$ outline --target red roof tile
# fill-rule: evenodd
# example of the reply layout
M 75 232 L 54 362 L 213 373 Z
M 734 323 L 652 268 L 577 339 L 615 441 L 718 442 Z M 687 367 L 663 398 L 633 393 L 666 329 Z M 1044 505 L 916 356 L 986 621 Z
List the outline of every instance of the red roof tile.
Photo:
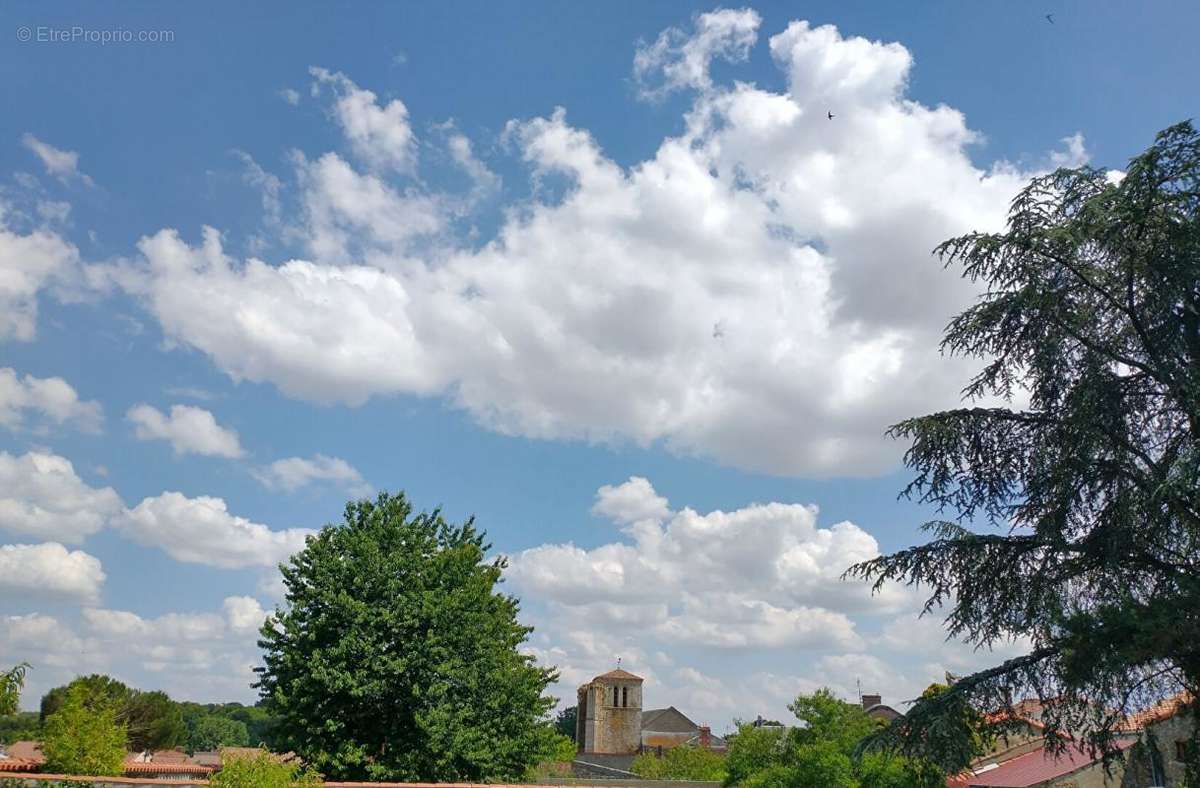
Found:
M 134 776 L 150 774 L 161 774 L 205 776 L 217 771 L 215 767 L 191 763 L 165 762 L 153 763 L 128 763 L 124 763 L 124 773 L 128 776 Z
M 998 766 L 967 778 L 965 785 L 974 788 L 1024 788 L 1077 771 L 1099 760 L 1082 747 L 1069 747 L 1057 754 L 1040 749 L 1004 762 Z M 1115 748 L 1123 750 L 1133 745 L 1134 740 L 1114 741 Z
M 1146 726 L 1169 718 L 1178 713 L 1182 707 L 1192 702 L 1192 697 L 1190 693 L 1184 691 L 1163 700 L 1149 708 L 1129 716 L 1127 723 L 1130 730 L 1141 730 Z

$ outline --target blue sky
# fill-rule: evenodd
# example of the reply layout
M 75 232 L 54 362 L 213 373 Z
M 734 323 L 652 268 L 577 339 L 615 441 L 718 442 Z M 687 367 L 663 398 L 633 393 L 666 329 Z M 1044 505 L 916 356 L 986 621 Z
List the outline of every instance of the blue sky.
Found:
M 681 3 L 362 5 L 336 12 L 327 6 L 6 4 L 0 12 L 0 68 L 7 76 L 0 134 L 0 384 L 0 626 L 0 662 L 33 662 L 26 705 L 73 673 L 99 670 L 198 700 L 252 699 L 245 677 L 261 612 L 274 606 L 271 565 L 308 530 L 337 519 L 346 497 L 373 489 L 405 489 L 419 506 L 477 519 L 514 563 L 509 586 L 523 598 L 538 657 L 561 667 L 565 690 L 616 660 L 647 676 L 647 702 L 675 705 L 714 724 L 779 710 L 794 692 L 827 683 L 848 694 L 857 679 L 897 701 L 948 669 L 967 670 L 994 657 L 940 644 L 935 622 L 912 623 L 915 598 L 898 591 L 873 601 L 835 581 L 847 562 L 912 543 L 926 511 L 895 498 L 907 478 L 883 432 L 897 418 L 952 405 L 972 362 L 941 359 L 934 350 L 940 328 L 974 293 L 927 256 L 934 243 L 956 232 L 1000 226 L 1006 202 L 1029 176 L 1061 163 L 1118 167 L 1198 104 L 1200 57 L 1187 39 L 1200 19 L 1194 3 L 1049 3 L 766 3 L 740 9 Z M 169 31 L 169 42 L 45 41 L 80 31 Z

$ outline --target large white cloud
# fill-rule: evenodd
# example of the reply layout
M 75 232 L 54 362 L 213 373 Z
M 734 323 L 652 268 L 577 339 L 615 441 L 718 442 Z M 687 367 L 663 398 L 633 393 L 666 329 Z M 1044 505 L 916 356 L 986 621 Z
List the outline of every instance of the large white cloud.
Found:
M 57 283 L 65 282 L 72 277 L 79 263 L 78 249 L 53 232 L 43 229 L 36 229 L 24 234 L 11 230 L 5 226 L 3 211 L 4 206 L 0 204 L 0 340 L 13 339 L 28 341 L 33 339 L 36 333 L 39 292 Z
M 850 564 L 878 556 L 878 542 L 868 533 L 849 521 L 818 528 L 816 506 L 778 503 L 754 504 L 731 512 L 715 511 L 703 515 L 689 508 L 658 515 L 644 508 L 634 520 L 629 509 L 605 509 L 614 500 L 640 494 L 648 500 L 667 504 L 644 479 L 636 477 L 617 487 L 602 487 L 594 510 L 624 524 L 626 539 L 587 550 L 571 544 L 548 544 L 514 554 L 509 575 L 515 584 L 542 597 L 567 604 L 599 602 L 674 605 L 692 595 L 697 603 L 683 605 L 683 611 L 711 609 L 718 617 L 742 600 L 754 603 L 742 607 L 746 620 L 772 618 L 771 608 L 783 609 L 828 607 L 843 611 L 904 606 L 908 597 L 893 594 L 872 598 L 864 585 L 843 583 L 840 576 Z
M 96 558 L 82 551 L 71 551 L 54 541 L 42 544 L 31 545 L 26 544 L 0 545 L 0 595 L 33 596 L 39 599 L 62 596 L 92 603 L 98 599 L 105 577 L 101 562 Z
M 30 452 L 20 456 L 0 452 L 0 531 L 72 544 L 77 544 L 103 528 L 110 517 L 122 511 L 122 503 L 115 491 L 108 487 L 92 488 L 77 475 L 71 462 L 60 456 L 42 452 Z
M 725 657 L 709 656 L 705 661 L 716 665 L 754 655 L 807 653 L 812 655 L 862 651 L 867 643 L 854 618 L 888 613 L 911 605 L 911 597 L 893 590 L 873 600 L 863 585 L 843 583 L 839 577 L 849 564 L 878 555 L 876 540 L 850 522 L 819 528 L 816 507 L 776 503 L 753 505 L 731 512 L 714 511 L 703 515 L 687 508 L 674 512 L 645 478 L 634 477 L 623 484 L 601 486 L 593 512 L 618 523 L 626 539 L 587 550 L 568 544 L 547 544 L 512 555 L 506 577 L 536 612 L 528 614 L 542 638 L 533 653 L 560 666 L 567 691 L 619 655 L 641 675 L 652 670 L 656 697 L 704 697 L 713 687 L 730 689 L 727 676 L 705 678 L 708 689 L 682 686 L 676 669 L 656 672 L 682 648 L 729 652 Z M 727 696 L 719 702 L 724 714 L 734 713 Z M 694 665 L 677 665 L 678 669 L 697 670 Z
M 135 290 L 173 340 L 199 349 L 233 378 L 271 382 L 293 397 L 356 405 L 375 395 L 447 395 L 491 429 L 525 436 L 651 443 L 756 470 L 785 474 L 871 474 L 894 464 L 900 448 L 882 437 L 888 425 L 904 417 L 955 403 L 970 362 L 942 358 L 936 346 L 947 316 L 969 303 L 975 291 L 930 258 L 930 249 L 952 234 L 1001 226 L 1008 202 L 1029 174 L 1008 166 L 980 170 L 968 155 L 978 137 L 954 108 L 923 106 L 904 95 L 913 59 L 902 45 L 842 36 L 834 27 L 795 22 L 768 41 L 786 88 L 719 83 L 707 71 L 713 57 L 741 59 L 757 38 L 758 16 L 749 10 L 698 16 L 694 33 L 672 30 L 637 55 L 639 76 L 695 93 L 681 134 L 662 140 L 654 156 L 627 168 L 609 159 L 588 131 L 570 126 L 565 111 L 507 125 L 504 135 L 538 181 L 553 173 L 569 184 L 509 208 L 495 238 L 476 249 L 453 245 L 444 232 L 455 202 L 400 176 L 410 162 L 410 124 L 402 103 L 382 104 L 343 75 L 316 70 L 317 85 L 335 89 L 333 113 L 367 174 L 331 152 L 311 160 L 296 154 L 300 211 L 288 225 L 314 258 L 277 264 L 228 257 L 214 229 L 194 248 L 166 229 L 143 240 Z
M 20 376 L 11 368 L 0 368 L 0 425 L 11 429 L 20 427 L 26 422 L 26 415 L 32 412 L 47 420 L 59 425 L 70 423 L 86 432 L 95 433 L 100 431 L 103 420 L 102 406 L 97 402 L 81 400 L 74 388 L 60 377 L 40 378 L 28 374 Z
M 622 538 L 587 550 L 570 544 L 547 544 L 512 554 L 506 577 L 523 601 L 523 620 L 536 628 L 528 651 L 563 674 L 555 692 L 571 705 L 575 686 L 620 663 L 644 678 L 649 706 L 676 705 L 698 721 L 724 727 L 735 717 L 791 719 L 785 707 L 797 694 L 827 687 L 852 701 L 857 691 L 878 692 L 897 707 L 950 670 L 961 674 L 1013 656 L 1029 643 L 1005 644 L 990 652 L 947 639 L 940 616 L 918 617 L 922 599 L 913 590 L 892 585 L 873 597 L 867 584 L 840 579 L 848 565 L 880 554 L 872 535 L 850 522 L 819 527 L 817 507 L 775 502 L 701 514 L 687 507 L 674 510 L 646 479 L 635 476 L 623 484 L 600 487 L 593 511 L 618 525 Z
M 135 425 L 135 435 L 142 440 L 164 440 L 170 442 L 176 454 L 195 454 L 233 458 L 241 457 L 244 453 L 236 431 L 220 426 L 211 412 L 199 407 L 177 404 L 172 406 L 167 415 L 146 403 L 134 405 L 127 413 L 127 419 Z
M 224 568 L 273 567 L 304 547 L 305 537 L 314 533 L 311 529 L 296 528 L 277 531 L 229 512 L 223 499 L 205 496 L 190 498 L 178 492 L 167 492 L 146 498 L 119 518 L 116 525 L 124 534 L 140 543 L 160 548 L 176 560 Z

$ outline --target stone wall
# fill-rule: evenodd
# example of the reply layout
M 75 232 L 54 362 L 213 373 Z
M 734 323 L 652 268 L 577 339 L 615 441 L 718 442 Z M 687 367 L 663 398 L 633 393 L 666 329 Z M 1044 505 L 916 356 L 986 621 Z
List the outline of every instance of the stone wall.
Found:
M 640 682 L 614 680 L 605 682 L 594 681 L 580 688 L 577 697 L 577 704 L 580 714 L 577 727 L 581 752 L 608 754 L 633 754 L 638 752 L 641 744 L 641 720 L 642 690 Z

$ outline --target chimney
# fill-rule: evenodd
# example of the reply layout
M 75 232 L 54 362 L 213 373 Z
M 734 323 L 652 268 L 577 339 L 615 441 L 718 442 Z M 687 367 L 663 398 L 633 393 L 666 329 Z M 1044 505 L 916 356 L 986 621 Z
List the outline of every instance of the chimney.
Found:
M 711 747 L 711 730 L 709 726 L 699 726 L 699 744 L 701 748 L 708 749 Z
M 865 710 L 882 703 L 882 696 L 878 694 L 874 694 L 870 695 L 862 695 L 861 698 L 862 708 Z

